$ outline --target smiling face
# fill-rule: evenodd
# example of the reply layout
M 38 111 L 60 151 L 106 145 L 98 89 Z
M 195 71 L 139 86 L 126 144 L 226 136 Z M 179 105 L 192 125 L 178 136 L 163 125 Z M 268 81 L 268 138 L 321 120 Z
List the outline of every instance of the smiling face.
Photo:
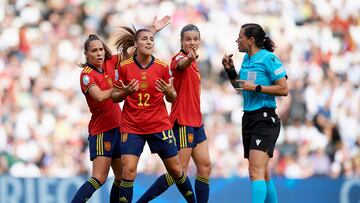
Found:
M 154 35 L 149 31 L 146 30 L 139 33 L 136 40 L 135 45 L 137 48 L 137 53 L 143 55 L 148 56 L 152 54 L 154 50 L 154 44 L 155 46 L 154 39 Z
M 198 50 L 200 43 L 200 34 L 199 32 L 195 30 L 190 30 L 192 31 L 188 31 L 184 32 L 184 34 L 181 40 L 181 45 L 183 50 L 187 53 L 189 53 L 190 50 L 193 49 L 196 51 Z
M 244 29 L 241 29 L 239 33 L 238 39 L 236 40 L 238 47 L 239 52 L 248 52 L 250 50 L 251 46 L 251 38 L 245 37 L 247 36 L 243 33 L 245 32 Z
M 105 51 L 102 42 L 99 40 L 93 40 L 91 41 L 90 41 L 87 49 L 84 54 L 85 54 L 87 61 L 87 62 L 96 67 L 102 67 L 103 62 L 104 64 L 105 55 Z

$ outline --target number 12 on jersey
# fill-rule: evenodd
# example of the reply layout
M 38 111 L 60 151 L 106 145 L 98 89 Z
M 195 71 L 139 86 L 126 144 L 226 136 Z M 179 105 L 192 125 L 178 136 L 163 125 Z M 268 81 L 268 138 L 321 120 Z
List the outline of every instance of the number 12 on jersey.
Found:
M 150 95 L 149 93 L 139 93 L 138 95 L 139 97 L 138 106 L 144 107 L 144 106 L 146 107 L 150 105 L 149 103 Z

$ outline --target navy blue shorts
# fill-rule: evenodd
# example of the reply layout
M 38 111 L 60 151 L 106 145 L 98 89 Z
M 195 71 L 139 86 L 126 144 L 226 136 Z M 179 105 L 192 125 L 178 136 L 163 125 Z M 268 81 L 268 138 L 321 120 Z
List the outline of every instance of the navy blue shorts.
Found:
M 178 150 L 182 148 L 192 148 L 196 147 L 196 145 L 206 140 L 206 134 L 203 125 L 199 127 L 195 127 L 179 125 L 176 121 L 173 128 L 175 139 L 176 137 L 176 142 Z
M 150 134 L 143 134 L 121 133 L 121 155 L 130 154 L 140 157 L 144 147 L 146 141 L 147 142 L 152 153 L 157 153 L 161 159 L 165 159 L 170 158 L 177 155 L 177 151 L 175 139 L 173 135 L 173 130 L 166 130 L 158 133 Z
M 120 141 L 120 133 L 119 128 L 113 128 L 113 129 L 106 131 L 106 132 L 95 135 L 89 135 L 88 140 L 89 141 L 90 159 L 91 161 L 97 157 L 98 156 L 104 156 L 109 157 L 113 159 L 119 158 L 121 156 Z

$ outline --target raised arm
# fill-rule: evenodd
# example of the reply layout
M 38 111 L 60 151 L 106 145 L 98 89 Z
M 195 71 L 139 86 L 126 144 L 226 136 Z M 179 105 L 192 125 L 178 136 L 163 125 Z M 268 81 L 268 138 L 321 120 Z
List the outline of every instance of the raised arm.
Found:
M 234 65 L 233 60 L 232 58 L 233 54 L 227 55 L 225 54 L 222 60 L 222 64 L 226 72 L 231 83 L 234 88 L 239 88 L 238 75 L 236 72 Z
M 178 61 L 176 69 L 181 71 L 182 70 L 183 70 L 190 66 L 191 63 L 197 59 L 198 55 L 199 54 L 197 54 L 195 49 L 191 49 L 187 55 L 187 56 L 179 60 L 179 63 Z
M 171 20 L 171 17 L 168 15 L 166 15 L 166 16 L 162 18 L 159 20 L 158 21 L 156 16 L 155 16 L 153 21 L 153 25 L 150 27 L 150 31 L 151 31 L 155 34 L 165 27 L 169 24 L 170 24 Z

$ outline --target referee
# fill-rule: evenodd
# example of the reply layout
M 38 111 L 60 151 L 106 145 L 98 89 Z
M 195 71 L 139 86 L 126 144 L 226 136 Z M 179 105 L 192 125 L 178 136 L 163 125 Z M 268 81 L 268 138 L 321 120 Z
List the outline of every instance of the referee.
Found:
M 281 61 L 273 54 L 274 48 L 274 43 L 266 34 L 261 26 L 257 24 L 244 24 L 240 30 L 237 42 L 239 52 L 246 52 L 241 66 L 239 76 L 235 70 L 232 55 L 223 55 L 222 63 L 230 81 L 237 91 L 241 91 L 244 99 L 242 126 L 242 134 L 244 150 L 244 156 L 249 160 L 249 173 L 251 181 L 252 199 L 252 203 L 278 203 L 275 185 L 270 179 L 269 166 L 268 168 L 269 159 L 272 158 L 274 149 L 280 130 L 280 120 L 275 112 L 276 106 L 275 96 L 287 96 L 288 92 L 286 72 L 282 65 Z

